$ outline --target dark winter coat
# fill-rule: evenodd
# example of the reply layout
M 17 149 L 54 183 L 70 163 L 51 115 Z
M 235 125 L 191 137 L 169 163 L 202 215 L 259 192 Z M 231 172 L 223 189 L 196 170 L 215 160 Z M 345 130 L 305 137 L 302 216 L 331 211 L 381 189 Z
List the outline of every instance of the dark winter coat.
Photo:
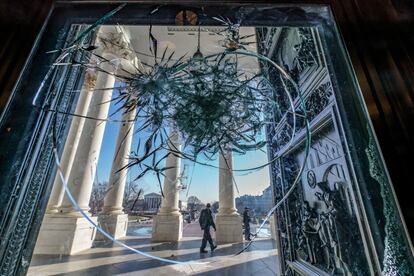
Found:
M 206 208 L 202 210 L 200 216 L 199 221 L 201 229 L 203 229 L 207 228 L 211 226 L 215 229 L 216 229 L 216 227 L 213 218 L 211 210 Z
M 248 224 L 250 222 L 250 218 L 248 210 L 245 210 L 243 214 L 243 222 L 244 224 Z

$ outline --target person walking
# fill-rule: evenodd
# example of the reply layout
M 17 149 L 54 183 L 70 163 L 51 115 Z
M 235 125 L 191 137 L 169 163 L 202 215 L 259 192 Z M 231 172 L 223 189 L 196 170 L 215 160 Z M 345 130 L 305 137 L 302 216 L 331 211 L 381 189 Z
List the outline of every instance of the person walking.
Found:
M 200 249 L 200 253 L 208 253 L 205 249 L 207 242 L 209 242 L 211 250 L 212 253 L 217 247 L 213 242 L 210 232 L 210 226 L 213 227 L 214 231 L 216 231 L 216 227 L 213 219 L 211 209 L 210 210 L 211 205 L 207 202 L 206 207 L 206 208 L 202 210 L 199 219 L 200 226 L 203 231 L 204 231 L 203 236 L 202 243 Z
M 247 207 L 245 207 L 245 209 L 243 213 L 243 217 L 244 231 L 245 240 L 250 241 L 251 241 L 250 235 L 251 237 L 250 228 L 250 223 L 249 208 Z

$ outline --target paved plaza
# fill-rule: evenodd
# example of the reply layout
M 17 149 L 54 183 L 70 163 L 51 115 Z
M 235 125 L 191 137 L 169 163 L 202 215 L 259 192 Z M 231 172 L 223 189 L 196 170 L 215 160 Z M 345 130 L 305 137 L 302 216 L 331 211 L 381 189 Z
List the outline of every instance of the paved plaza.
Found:
M 141 225 L 130 221 L 127 236 L 122 239 L 129 246 L 157 256 L 179 261 L 195 261 L 204 262 L 203 264 L 181 265 L 174 265 L 147 258 L 116 245 L 103 244 L 97 245 L 90 249 L 72 256 L 44 255 L 34 255 L 31 264 L 28 275 L 63 275 L 67 276 L 88 275 L 149 275 L 153 276 L 164 275 L 206 275 L 258 275 L 263 276 L 276 275 L 277 260 L 276 256 L 277 252 L 274 248 L 274 241 L 267 237 L 258 238 L 248 250 L 237 256 L 234 255 L 243 247 L 243 243 L 220 245 L 213 253 L 199 254 L 199 248 L 201 241 L 201 232 L 197 222 L 184 225 L 183 238 L 180 242 L 151 243 L 151 225 Z

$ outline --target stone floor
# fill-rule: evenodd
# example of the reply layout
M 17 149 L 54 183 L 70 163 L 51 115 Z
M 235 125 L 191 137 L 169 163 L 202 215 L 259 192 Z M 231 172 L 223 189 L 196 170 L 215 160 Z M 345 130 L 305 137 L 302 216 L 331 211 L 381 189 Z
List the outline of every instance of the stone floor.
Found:
M 243 244 L 220 245 L 213 253 L 200 254 L 199 249 L 201 237 L 198 222 L 184 225 L 183 240 L 177 243 L 150 243 L 150 225 L 139 225 L 130 222 L 127 235 L 123 240 L 127 245 L 154 255 L 180 261 L 195 261 L 204 262 L 203 264 L 181 265 L 173 265 L 144 257 L 118 246 L 106 245 L 100 245 L 84 252 L 73 256 L 43 255 L 33 255 L 28 275 L 64 275 L 68 276 L 83 275 L 149 275 L 153 276 L 164 275 L 205 275 L 258 275 L 263 276 L 276 275 L 277 259 L 273 241 L 268 238 L 258 238 L 247 251 L 235 257 L 236 252 L 243 248 Z

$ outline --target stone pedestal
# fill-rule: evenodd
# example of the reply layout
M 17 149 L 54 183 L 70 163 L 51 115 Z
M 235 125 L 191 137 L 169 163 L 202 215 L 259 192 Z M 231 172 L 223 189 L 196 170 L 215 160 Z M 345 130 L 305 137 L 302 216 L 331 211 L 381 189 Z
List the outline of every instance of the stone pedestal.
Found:
M 128 225 L 128 215 L 126 214 L 110 214 L 106 215 L 104 214 L 99 216 L 98 221 L 102 229 L 116 239 L 118 239 L 122 237 L 125 237 Z M 98 241 L 106 241 L 107 239 L 103 234 L 98 231 L 97 232 L 95 240 Z
M 73 255 L 84 250 L 91 248 L 97 230 L 83 217 L 66 216 L 59 214 L 46 214 L 43 220 L 34 252 L 34 254 L 70 255 Z M 97 218 L 91 218 L 96 222 Z
M 275 215 L 272 215 L 269 219 L 269 223 L 271 234 L 271 238 L 276 241 L 277 239 L 277 229 L 276 224 Z
M 224 214 L 216 214 L 216 229 L 217 227 L 216 236 L 216 240 L 217 244 L 236 243 L 243 242 L 242 225 L 242 221 L 241 217 L 237 214 L 226 215 Z
M 153 217 L 152 236 L 152 242 L 165 242 L 169 241 L 170 242 L 179 241 L 182 237 L 183 223 L 183 219 L 181 214 L 177 212 L 176 214 L 159 214 Z

